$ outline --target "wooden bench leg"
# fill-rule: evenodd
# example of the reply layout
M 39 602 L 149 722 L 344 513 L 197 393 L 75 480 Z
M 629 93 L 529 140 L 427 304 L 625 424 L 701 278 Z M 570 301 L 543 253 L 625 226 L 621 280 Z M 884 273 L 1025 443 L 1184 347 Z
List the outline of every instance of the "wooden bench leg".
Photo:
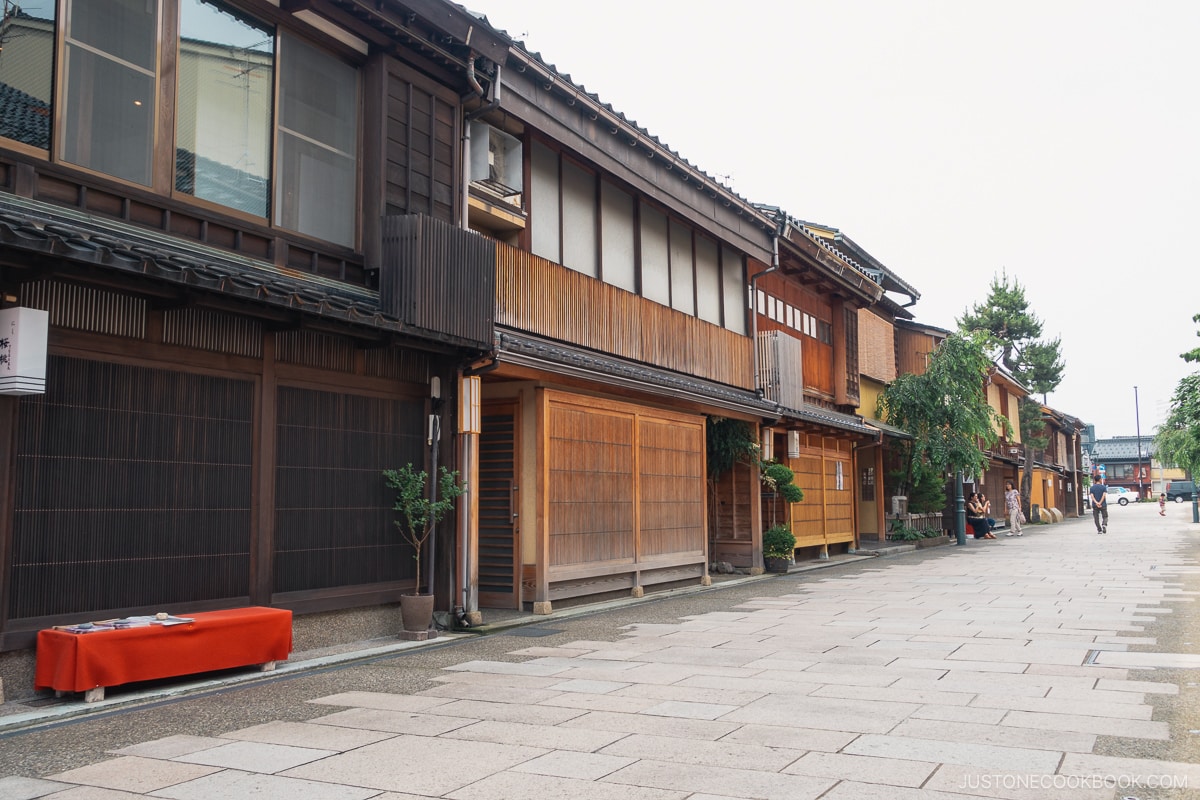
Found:
M 265 672 L 274 671 L 276 668 L 277 661 L 271 661 L 261 664 L 259 668 L 261 672 Z
M 105 687 L 101 686 L 88 690 L 84 694 L 84 702 L 87 703 L 102 701 L 105 695 Z

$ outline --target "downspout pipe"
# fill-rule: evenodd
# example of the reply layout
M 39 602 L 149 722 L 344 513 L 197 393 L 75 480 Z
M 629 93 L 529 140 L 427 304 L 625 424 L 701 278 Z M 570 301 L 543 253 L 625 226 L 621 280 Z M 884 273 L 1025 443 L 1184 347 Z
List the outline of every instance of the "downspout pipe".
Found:
M 759 381 L 759 364 L 757 308 L 757 283 L 759 279 L 767 275 L 778 271 L 780 267 L 779 242 L 786 230 L 786 217 L 780 212 L 776 217 L 777 227 L 772 236 L 772 260 L 769 268 L 752 276 L 750 280 L 750 303 L 752 330 L 751 336 L 752 340 L 753 370 L 754 390 L 757 397 L 762 400 L 764 396 L 764 390 Z
M 494 80 L 491 85 L 491 97 L 489 101 L 475 110 L 464 114 L 462 138 L 463 164 L 461 229 L 469 230 L 469 195 L 472 143 L 470 122 L 498 108 L 501 103 L 501 88 L 502 66 L 496 63 Z M 467 80 L 473 90 L 480 98 L 486 98 L 486 94 L 475 76 L 475 60 L 473 52 L 468 60 Z

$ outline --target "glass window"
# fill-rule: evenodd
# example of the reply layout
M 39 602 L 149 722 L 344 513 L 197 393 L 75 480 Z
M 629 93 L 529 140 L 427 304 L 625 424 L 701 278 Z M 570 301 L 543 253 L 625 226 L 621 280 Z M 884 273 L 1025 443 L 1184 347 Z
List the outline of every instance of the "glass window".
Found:
M 72 0 L 67 7 L 65 43 L 66 76 L 63 157 L 66 161 L 147 186 L 152 184 L 152 155 L 156 99 L 155 69 L 159 26 L 159 3 L 154 0 Z
M 55 3 L 51 0 L 42 0 L 26 8 L 5 2 L 3 15 L 0 19 L 0 130 L 0 136 L 46 150 L 50 149 L 50 129 L 52 114 Z
M 279 59 L 280 85 L 275 204 L 275 222 L 283 227 L 348 247 L 355 246 L 356 232 L 358 110 L 358 75 L 354 68 L 290 35 L 281 34 Z
M 268 215 L 272 100 L 274 80 L 274 36 L 271 30 L 209 0 L 182 0 L 180 11 L 181 33 L 176 121 L 176 190 L 190 195 L 263 217 Z

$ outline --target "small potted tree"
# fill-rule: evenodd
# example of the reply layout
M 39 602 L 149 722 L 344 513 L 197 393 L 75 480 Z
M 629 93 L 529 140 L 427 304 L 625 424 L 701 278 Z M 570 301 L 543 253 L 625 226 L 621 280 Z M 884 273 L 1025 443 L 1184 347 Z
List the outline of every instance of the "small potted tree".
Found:
M 796 539 L 787 526 L 783 525 L 776 525 L 763 532 L 763 555 L 766 572 L 777 573 L 786 573 L 794 554 Z
M 776 524 L 776 509 L 780 498 L 788 505 L 803 501 L 803 492 L 794 482 L 795 472 L 785 465 L 777 463 L 768 463 L 763 466 L 761 475 L 762 483 L 771 490 L 771 520 L 772 526 L 763 532 L 763 549 L 764 567 L 768 572 L 779 573 L 786 573 L 794 555 L 796 540 L 787 523 L 789 518 L 786 514 L 784 524 Z
M 450 472 L 444 467 L 440 467 L 436 499 L 430 497 L 426 489 L 429 474 L 424 470 L 417 470 L 410 463 L 398 470 L 385 470 L 383 474 L 387 485 L 397 493 L 393 510 L 399 514 L 394 523 L 404 541 L 413 547 L 416 570 L 413 594 L 401 596 L 402 627 L 406 631 L 420 632 L 428 630 L 432 622 L 433 594 L 421 594 L 422 551 L 435 525 L 453 508 L 455 500 L 464 493 L 465 487 L 458 483 L 458 472 Z

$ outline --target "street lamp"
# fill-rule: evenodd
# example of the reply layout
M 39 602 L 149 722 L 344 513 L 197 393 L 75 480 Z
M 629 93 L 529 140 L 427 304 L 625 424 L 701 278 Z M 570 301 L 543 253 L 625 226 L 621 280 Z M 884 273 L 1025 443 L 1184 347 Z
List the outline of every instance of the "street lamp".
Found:
M 1140 429 L 1140 413 L 1138 403 L 1138 388 L 1135 384 L 1134 388 L 1135 394 L 1135 418 L 1137 437 L 1138 459 L 1138 466 L 1137 464 L 1138 473 L 1137 477 L 1138 481 L 1138 500 L 1143 500 L 1142 485 L 1142 451 Z

